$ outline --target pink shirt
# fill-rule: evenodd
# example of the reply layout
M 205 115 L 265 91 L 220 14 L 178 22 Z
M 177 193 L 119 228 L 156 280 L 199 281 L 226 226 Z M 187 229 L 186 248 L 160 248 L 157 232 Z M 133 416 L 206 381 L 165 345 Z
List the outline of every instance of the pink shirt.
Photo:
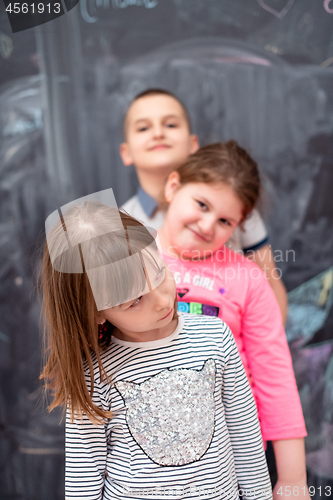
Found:
M 247 375 L 250 382 L 257 405 L 263 440 L 273 440 L 303 437 L 307 434 L 293 370 L 291 357 L 278 305 L 273 292 L 263 273 L 258 266 L 244 257 L 224 247 L 205 260 L 197 261 L 187 261 L 164 255 L 164 259 L 175 276 L 179 305 L 179 310 L 190 313 L 217 316 L 227 323 L 233 333 Z

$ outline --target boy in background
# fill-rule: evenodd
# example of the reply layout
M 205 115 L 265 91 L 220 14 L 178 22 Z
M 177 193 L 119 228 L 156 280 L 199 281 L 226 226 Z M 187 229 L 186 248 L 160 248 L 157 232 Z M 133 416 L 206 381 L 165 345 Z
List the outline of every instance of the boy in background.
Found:
M 164 217 L 164 211 L 161 205 L 164 198 L 164 189 L 166 180 L 171 172 L 179 167 L 187 158 L 191 154 L 195 153 L 199 147 L 198 137 L 193 134 L 189 114 L 183 103 L 170 92 L 160 89 L 151 89 L 141 93 L 134 98 L 127 111 L 124 122 L 124 136 L 125 140 L 120 147 L 120 154 L 125 167 L 134 164 L 138 177 L 140 186 L 136 194 L 122 206 L 130 215 L 142 221 L 145 225 L 159 229 L 162 225 Z M 265 273 L 278 301 L 284 323 L 287 316 L 287 296 L 285 288 L 276 269 L 265 226 L 259 212 L 255 209 L 244 223 L 244 232 L 236 228 L 229 245 L 235 252 L 240 250 L 249 255 Z

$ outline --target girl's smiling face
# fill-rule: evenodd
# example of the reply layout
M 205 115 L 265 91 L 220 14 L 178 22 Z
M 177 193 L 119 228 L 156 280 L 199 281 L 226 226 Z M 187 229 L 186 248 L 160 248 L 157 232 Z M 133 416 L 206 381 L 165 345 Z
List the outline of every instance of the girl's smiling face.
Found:
M 203 259 L 223 246 L 231 236 L 237 226 L 243 220 L 243 204 L 230 185 L 223 183 L 216 184 L 190 183 L 182 186 L 179 181 L 179 176 L 177 172 L 173 172 L 168 179 L 165 190 L 165 196 L 170 205 L 167 212 L 165 222 L 160 232 L 160 238 L 163 249 L 167 254 L 175 254 L 186 258 L 199 257 Z

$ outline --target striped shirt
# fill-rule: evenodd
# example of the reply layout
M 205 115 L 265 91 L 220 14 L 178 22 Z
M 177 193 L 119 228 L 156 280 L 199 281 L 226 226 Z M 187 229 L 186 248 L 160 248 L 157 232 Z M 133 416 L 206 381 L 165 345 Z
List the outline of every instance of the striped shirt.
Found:
M 271 499 L 272 495 L 255 403 L 230 329 L 219 318 L 187 315 L 180 315 L 176 330 L 169 336 L 161 340 L 139 343 L 127 342 L 114 338 L 109 348 L 102 353 L 102 362 L 107 374 L 112 376 L 112 384 L 100 380 L 97 362 L 94 358 L 94 403 L 104 409 L 113 411 L 113 418 L 100 425 L 94 425 L 86 416 L 71 423 L 67 414 L 66 429 L 66 499 L 104 500 L 133 499 L 159 500 L 188 498 L 225 499 L 237 500 L 240 493 L 243 498 Z M 86 367 L 88 389 L 90 389 L 90 378 Z

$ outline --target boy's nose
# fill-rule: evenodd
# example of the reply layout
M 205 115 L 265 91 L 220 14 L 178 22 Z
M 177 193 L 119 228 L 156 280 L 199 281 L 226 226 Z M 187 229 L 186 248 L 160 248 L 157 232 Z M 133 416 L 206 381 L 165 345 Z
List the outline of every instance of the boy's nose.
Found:
M 164 136 L 164 131 L 163 127 L 159 124 L 154 124 L 153 130 L 153 134 L 155 138 L 159 138 Z

